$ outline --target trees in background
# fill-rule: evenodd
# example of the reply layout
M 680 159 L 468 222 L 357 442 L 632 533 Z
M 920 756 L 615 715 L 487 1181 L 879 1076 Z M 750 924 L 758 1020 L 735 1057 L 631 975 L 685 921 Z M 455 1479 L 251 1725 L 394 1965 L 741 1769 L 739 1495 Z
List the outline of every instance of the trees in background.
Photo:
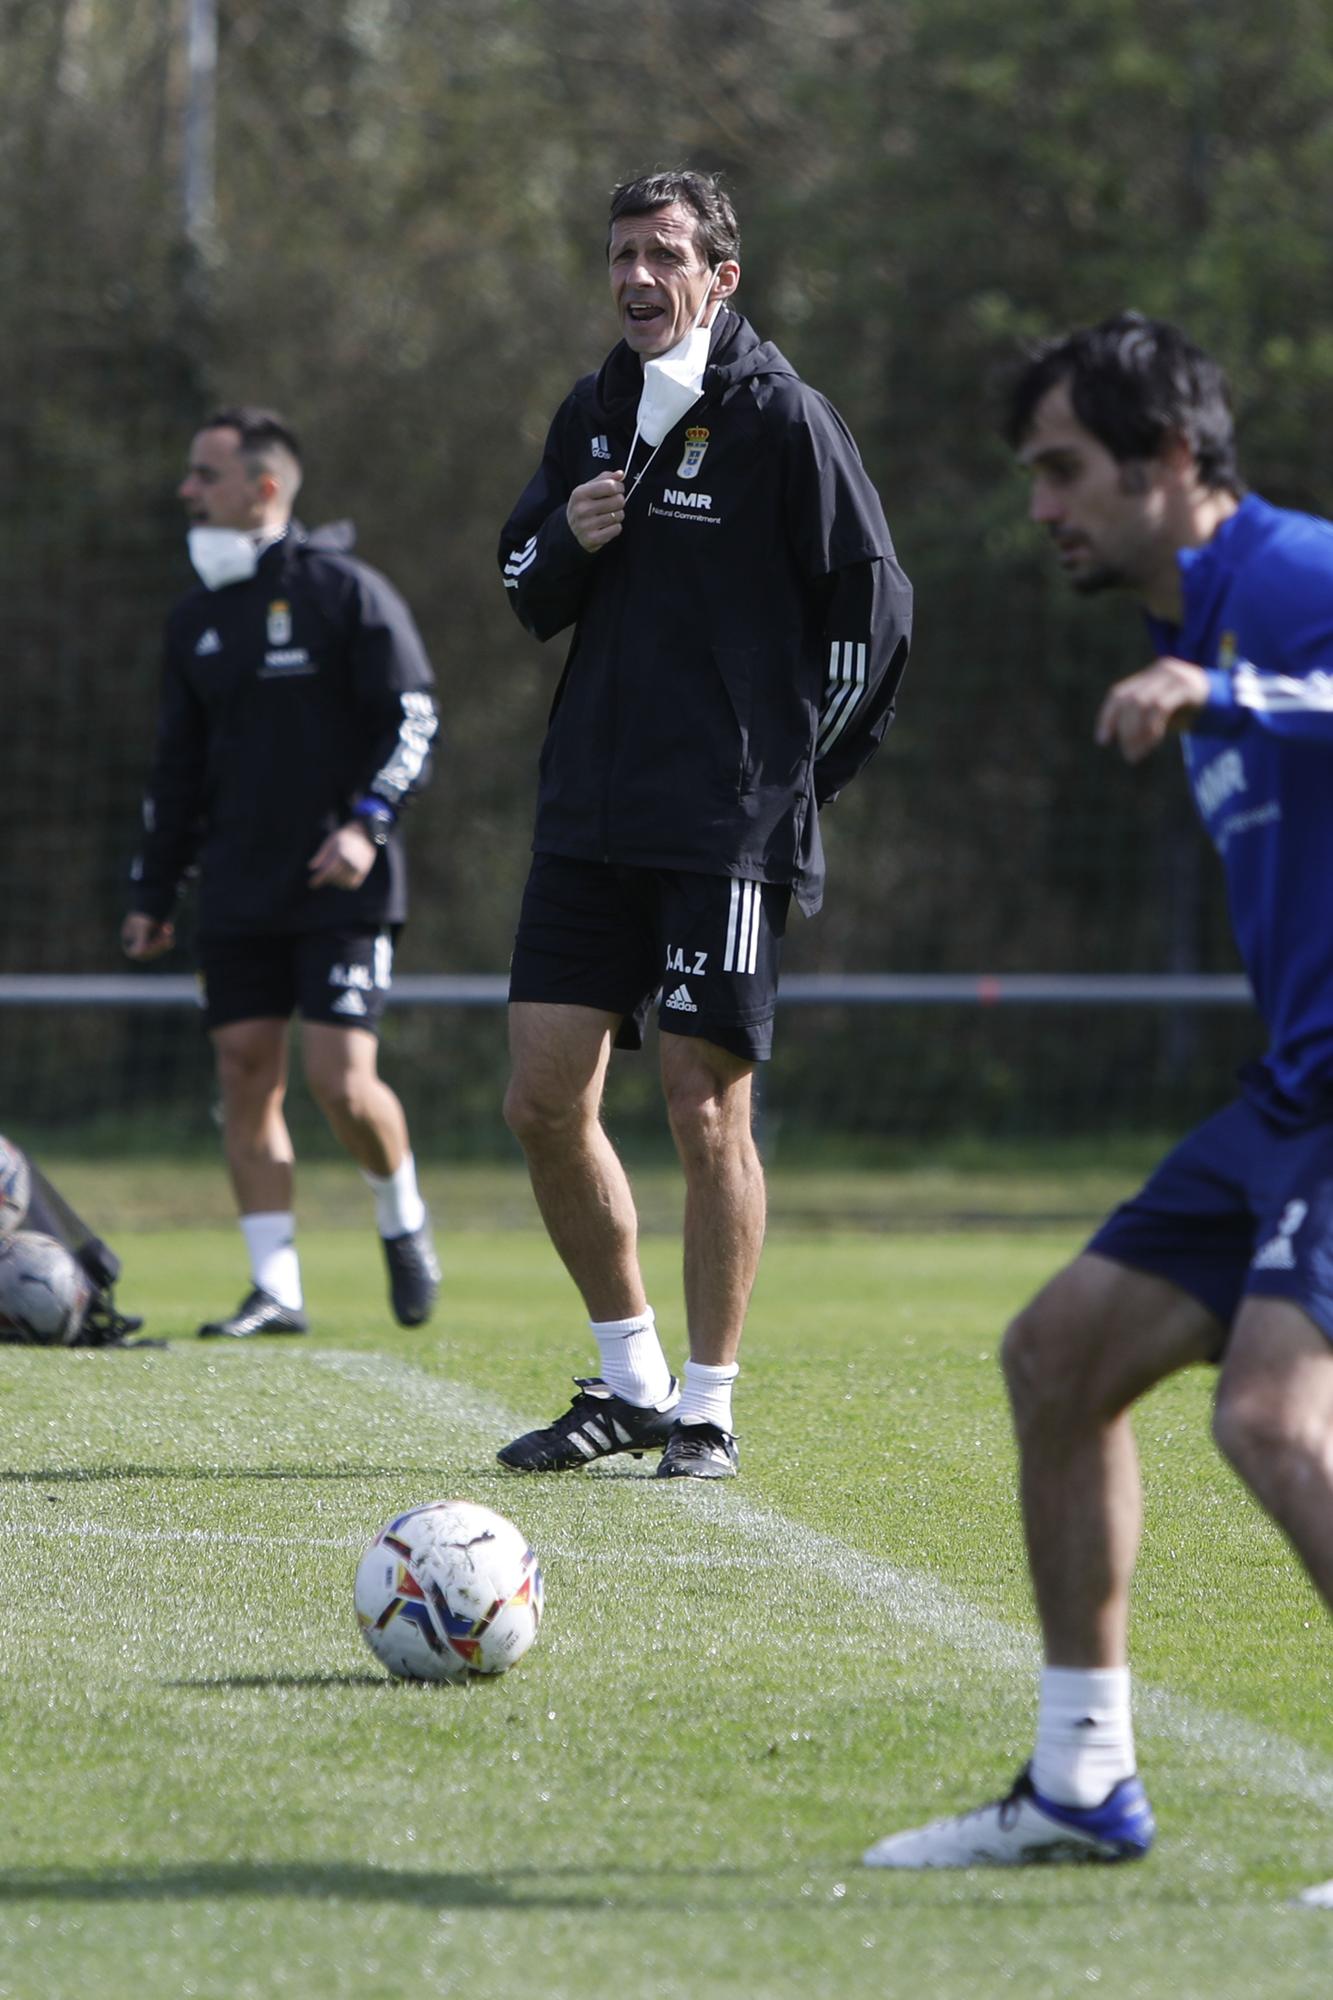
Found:
M 259 398 L 285 409 L 308 442 L 307 518 L 353 515 L 363 553 L 392 573 L 415 605 L 441 676 L 449 742 L 415 833 L 414 966 L 476 970 L 504 964 L 526 855 L 534 760 L 562 648 L 536 649 L 510 617 L 492 567 L 496 534 L 566 386 L 610 344 L 602 224 L 612 182 L 646 165 L 686 161 L 726 172 L 743 222 L 744 309 L 842 409 L 860 442 L 919 593 L 919 642 L 888 749 L 828 818 L 836 890 L 819 925 L 793 929 L 793 965 L 1080 968 L 1231 964 L 1213 882 L 1169 764 L 1130 775 L 1093 754 L 1087 736 L 1099 686 L 1141 657 L 1133 614 L 1118 629 L 1067 600 L 1024 522 L 1023 494 L 992 428 L 994 371 L 1020 337 L 1133 304 L 1180 319 L 1231 366 L 1250 478 L 1274 497 L 1333 507 L 1323 442 L 1333 429 L 1333 334 L 1326 239 L 1333 194 L 1333 14 L 1328 0 L 1276 0 L 1262 13 L 1227 0 L 743 0 L 546 0 L 219 0 L 215 239 L 201 260 L 181 232 L 184 0 L 0 0 L 0 347 L 7 777 L 0 810 L 24 830 L 5 844 L 8 970 L 109 968 L 154 704 L 160 614 L 188 579 L 173 489 L 192 424 L 214 399 Z

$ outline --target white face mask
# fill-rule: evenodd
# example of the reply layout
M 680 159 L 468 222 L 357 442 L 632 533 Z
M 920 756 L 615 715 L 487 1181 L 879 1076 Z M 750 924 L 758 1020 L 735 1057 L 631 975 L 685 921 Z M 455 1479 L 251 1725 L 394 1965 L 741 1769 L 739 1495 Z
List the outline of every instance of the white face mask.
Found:
M 235 529 L 211 526 L 194 526 L 189 529 L 187 538 L 190 560 L 202 583 L 210 590 L 216 590 L 236 582 L 247 580 L 256 574 L 259 553 L 252 535 Z
M 654 449 L 701 396 L 712 331 L 700 323 L 709 302 L 716 271 L 711 269 L 704 295 L 692 326 L 676 344 L 659 357 L 643 361 L 643 387 L 636 417 L 637 435 Z

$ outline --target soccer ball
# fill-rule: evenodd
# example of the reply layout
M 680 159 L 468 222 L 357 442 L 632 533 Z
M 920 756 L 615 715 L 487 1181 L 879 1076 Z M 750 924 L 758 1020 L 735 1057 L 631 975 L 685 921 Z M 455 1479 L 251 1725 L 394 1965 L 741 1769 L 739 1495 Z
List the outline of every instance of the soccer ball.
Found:
M 66 1246 L 47 1234 L 21 1230 L 0 1240 L 0 1327 L 9 1337 L 44 1345 L 71 1344 L 77 1339 L 94 1292 L 91 1281 Z
M 0 1135 L 0 1239 L 10 1236 L 20 1227 L 28 1208 L 31 1190 L 30 1173 L 26 1155 L 14 1143 Z
M 423 1505 L 395 1517 L 375 1537 L 359 1561 L 355 1584 L 355 1609 L 362 1634 L 377 1659 L 394 1675 L 407 1679 L 453 1682 L 503 1673 L 527 1652 L 537 1635 L 543 1608 L 543 1583 L 537 1557 L 516 1525 L 488 1508 L 461 1500 Z

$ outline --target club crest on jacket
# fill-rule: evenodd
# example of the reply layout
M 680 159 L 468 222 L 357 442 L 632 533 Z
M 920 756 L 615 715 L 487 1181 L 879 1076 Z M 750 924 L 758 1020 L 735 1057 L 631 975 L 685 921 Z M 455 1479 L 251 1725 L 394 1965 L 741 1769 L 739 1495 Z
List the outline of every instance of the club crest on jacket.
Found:
M 677 471 L 677 478 L 693 479 L 697 475 L 708 447 L 710 434 L 707 428 L 700 426 L 692 426 L 685 432 L 685 447 L 683 456 Z

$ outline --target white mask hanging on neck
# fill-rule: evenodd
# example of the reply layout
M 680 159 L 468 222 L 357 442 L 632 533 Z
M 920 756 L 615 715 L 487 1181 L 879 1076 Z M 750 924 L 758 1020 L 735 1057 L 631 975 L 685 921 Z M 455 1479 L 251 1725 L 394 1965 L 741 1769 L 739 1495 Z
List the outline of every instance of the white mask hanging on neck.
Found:
M 710 299 L 716 270 L 710 269 L 704 295 L 692 325 L 682 338 L 662 355 L 643 362 L 643 387 L 636 417 L 636 435 L 655 449 L 702 394 L 703 376 L 707 366 L 712 330 L 701 323 Z
M 253 536 L 237 529 L 200 525 L 189 528 L 187 537 L 190 560 L 202 582 L 210 590 L 216 590 L 236 582 L 247 580 L 255 575 L 260 551 Z

